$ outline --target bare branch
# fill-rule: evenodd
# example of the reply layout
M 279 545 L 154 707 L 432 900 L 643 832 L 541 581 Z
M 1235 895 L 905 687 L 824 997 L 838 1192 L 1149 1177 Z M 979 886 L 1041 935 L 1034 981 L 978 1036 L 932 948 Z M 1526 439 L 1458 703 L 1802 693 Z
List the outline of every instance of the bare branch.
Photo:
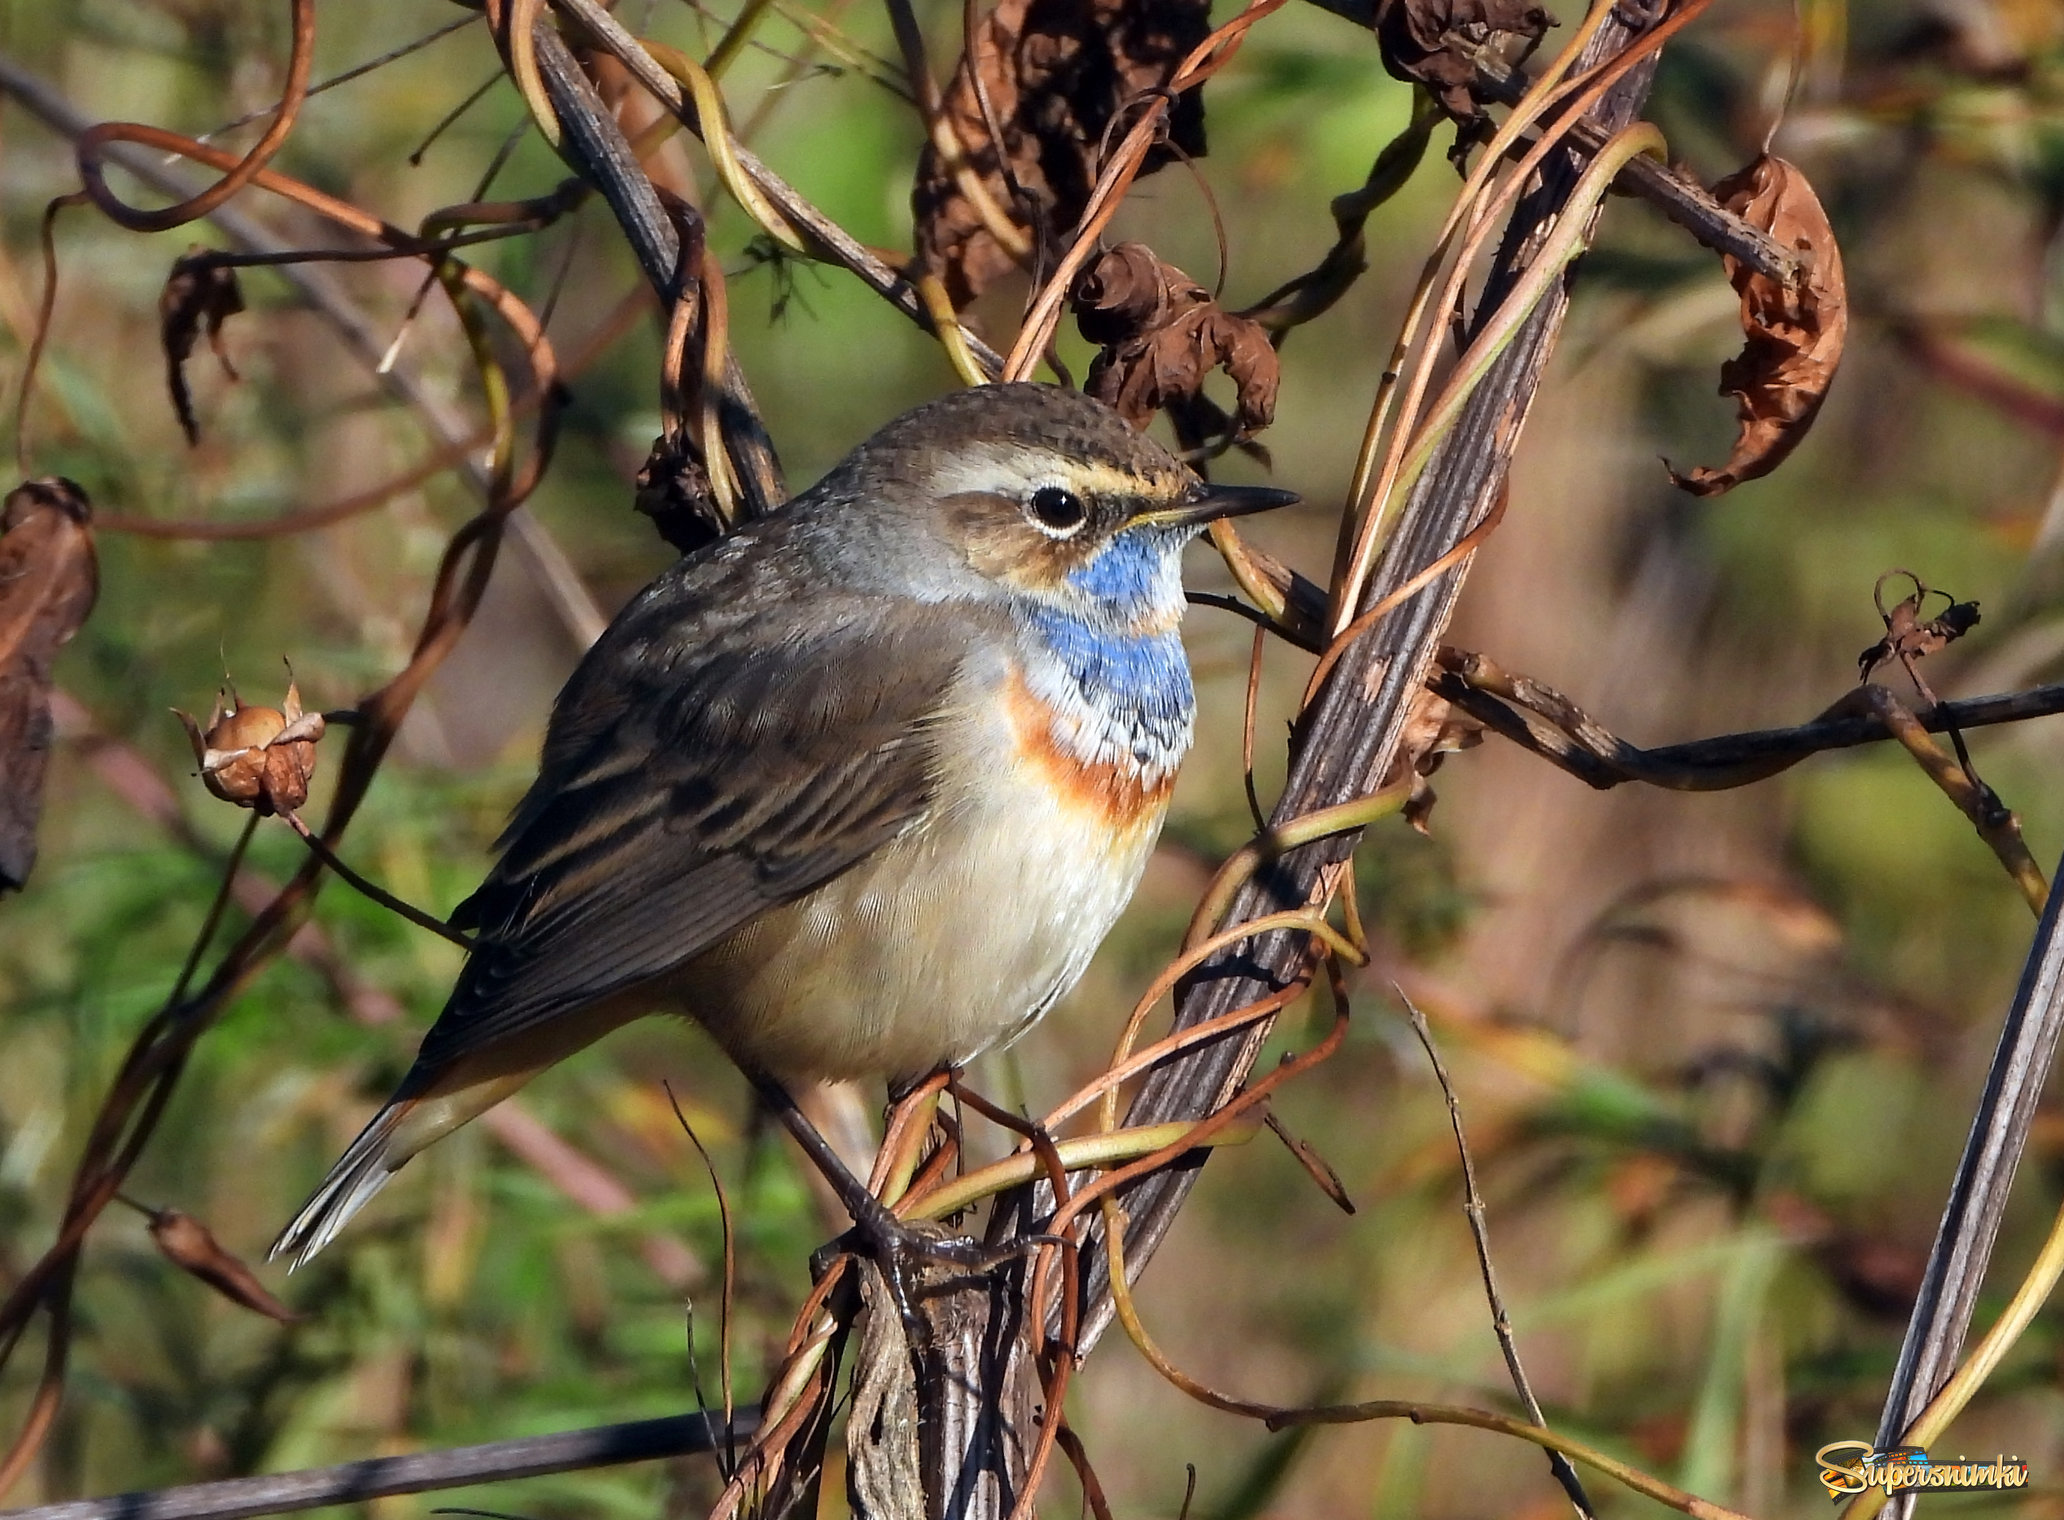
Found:
M 1522 1364 L 1490 1254 L 1486 1216 L 1463 1123 L 1459 1101 L 1423 1012 L 1393 983 L 1393 988 L 1408 1010 L 1411 1025 L 1427 1056 L 1444 1095 L 1458 1150 L 1465 1193 L 1464 1211 L 1468 1220 L 1496 1336 L 1513 1384 L 1533 1424 L 1545 1429 L 1548 1425 Z M 1548 1461 L 1552 1472 L 1582 1520 L 1594 1520 L 1595 1510 L 1572 1464 L 1561 1452 L 1548 1448 Z
M 396 1496 L 665 1458 L 712 1453 L 724 1443 L 751 1435 L 758 1421 L 756 1408 L 740 1408 L 728 1429 L 715 1413 L 680 1415 L 407 1455 L 367 1459 L 333 1466 L 1 1511 L 0 1520 L 238 1520 Z
M 441 445 L 460 454 L 458 473 L 475 495 L 484 499 L 489 493 L 489 475 L 477 458 L 479 428 L 455 405 L 430 389 L 405 365 L 382 365 L 390 339 L 349 296 L 328 269 L 289 263 L 276 272 L 329 322 L 343 343 L 389 393 L 415 413 Z M 562 550 L 527 511 L 518 508 L 509 522 L 514 546 L 567 628 L 583 646 L 599 636 L 605 620 Z M 76 142 L 94 123 L 49 83 L 0 53 L 0 89 L 53 131 Z M 207 219 L 234 246 L 247 252 L 270 255 L 291 254 L 294 247 L 235 205 L 211 209 Z M 113 142 L 102 149 L 105 158 L 157 190 L 182 199 L 192 195 L 193 185 L 144 148 Z
M 1897 736 L 1863 689 L 1852 690 L 1808 723 L 1786 728 L 1750 731 L 1644 750 L 1614 735 L 1558 690 L 1532 677 L 1506 671 L 1483 655 L 1450 647 L 1442 649 L 1430 689 L 1497 732 L 1600 791 L 1635 781 L 1671 790 L 1702 791 L 1730 789 L 1769 778 L 1815 754 L 1880 742 Z M 1926 732 L 1999 725 L 2064 712 L 2064 683 L 2016 692 L 1944 702 L 1912 716 Z
M 1875 1440 L 1880 1448 L 1899 1445 L 1904 1433 L 1953 1372 L 1973 1314 L 2017 1166 L 2064 1027 L 2064 933 L 2059 933 L 2064 894 L 2050 893 L 2012 1005 L 2007 1014 L 1908 1325 Z M 1891 1513 L 1898 1518 L 1911 1514 L 1912 1494 L 1893 1499 Z

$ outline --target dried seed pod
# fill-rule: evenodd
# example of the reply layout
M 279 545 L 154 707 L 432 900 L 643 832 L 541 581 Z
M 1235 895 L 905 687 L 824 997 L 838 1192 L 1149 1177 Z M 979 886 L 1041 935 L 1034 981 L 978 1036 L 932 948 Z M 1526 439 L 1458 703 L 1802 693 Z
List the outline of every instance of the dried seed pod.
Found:
M 187 731 L 204 785 L 218 798 L 266 815 L 296 810 L 305 803 L 316 762 L 316 745 L 326 730 L 322 714 L 302 711 L 297 686 L 291 679 L 281 708 L 242 705 L 232 689 L 226 711 L 219 698 L 205 733 L 191 715 L 174 710 Z
M 267 1290 L 245 1262 L 224 1248 L 200 1220 L 173 1208 L 148 1212 L 148 1228 L 153 1241 L 167 1259 L 235 1303 L 283 1323 L 292 1324 L 301 1318 Z

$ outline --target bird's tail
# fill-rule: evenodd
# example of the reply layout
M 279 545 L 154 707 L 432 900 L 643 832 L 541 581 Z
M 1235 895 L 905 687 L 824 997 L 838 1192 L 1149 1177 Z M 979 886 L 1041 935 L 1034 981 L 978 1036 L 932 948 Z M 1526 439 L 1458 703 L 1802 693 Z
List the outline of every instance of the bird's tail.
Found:
M 268 1253 L 268 1260 L 291 1255 L 290 1270 L 305 1264 L 335 1238 L 339 1231 L 386 1183 L 416 1149 L 395 1146 L 396 1132 L 417 1104 L 416 1097 L 398 1095 L 378 1112 L 330 1170 L 319 1187 L 278 1237 Z

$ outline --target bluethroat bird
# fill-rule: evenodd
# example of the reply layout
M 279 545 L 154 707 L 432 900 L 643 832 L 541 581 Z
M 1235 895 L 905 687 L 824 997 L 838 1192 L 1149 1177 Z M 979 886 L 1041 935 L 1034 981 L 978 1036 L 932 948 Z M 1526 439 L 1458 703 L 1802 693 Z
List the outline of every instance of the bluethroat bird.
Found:
M 555 703 L 536 780 L 500 841 L 498 863 L 452 919 L 478 936 L 456 986 L 408 1074 L 272 1248 L 304 1263 L 411 1157 L 612 1028 L 653 1011 L 692 1014 L 777 1103 L 789 1081 L 881 1076 L 906 1084 L 1014 1040 L 1072 987 L 1137 886 L 1193 733 L 1193 685 L 1180 639 L 1182 547 L 1210 520 L 1294 502 L 1285 490 L 1211 485 L 1093 399 L 1059 387 L 1015 383 L 961 390 L 895 419 L 784 508 L 677 562 L 635 597 L 583 659 Z M 858 1219 L 875 1201 L 846 1174 L 842 1195 Z

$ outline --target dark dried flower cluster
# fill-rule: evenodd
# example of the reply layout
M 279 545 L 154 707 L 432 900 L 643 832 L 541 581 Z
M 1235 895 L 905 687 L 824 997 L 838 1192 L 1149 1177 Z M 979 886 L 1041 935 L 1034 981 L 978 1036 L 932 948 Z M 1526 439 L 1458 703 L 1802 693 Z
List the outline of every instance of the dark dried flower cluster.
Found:
M 1378 0 L 1375 29 L 1382 61 L 1394 79 L 1427 85 L 1450 118 L 1471 127 L 1484 119 L 1478 92 L 1478 53 L 1508 37 L 1519 37 L 1529 47 L 1557 24 L 1556 18 L 1532 0 Z
M 190 446 L 199 442 L 199 426 L 184 366 L 203 337 L 232 382 L 240 378 L 221 339 L 224 321 L 246 309 L 235 267 L 222 265 L 210 251 L 197 246 L 175 263 L 160 296 L 161 343 L 166 359 L 168 388 L 176 414 Z
M 1002 0 L 976 31 L 973 66 L 964 58 L 942 102 L 942 118 L 966 156 L 958 167 L 933 142 L 920 159 L 913 198 L 920 270 L 938 274 L 958 310 L 1019 264 L 995 235 L 963 179 L 971 173 L 992 214 L 1002 214 L 1034 248 L 1073 229 L 1084 210 L 1106 141 L 1122 128 L 1121 113 L 1165 86 L 1181 62 L 1209 33 L 1208 5 L 1200 0 Z M 1175 99 L 1167 116 L 1165 142 L 1151 150 L 1140 172 L 1149 173 L 1181 155 L 1199 158 L 1205 151 L 1202 93 L 1193 90 Z M 1000 158 L 988 122 L 992 114 L 1003 141 Z
M 1108 250 L 1086 267 L 1073 292 L 1078 327 L 1086 339 L 1102 346 L 1087 377 L 1086 391 L 1117 410 L 1133 426 L 1143 428 L 1163 406 L 1179 405 L 1200 395 L 1205 378 L 1215 369 L 1224 369 L 1236 386 L 1235 422 L 1241 435 L 1267 426 L 1273 419 L 1280 374 L 1279 360 L 1266 329 L 1252 320 L 1225 311 L 1203 288 L 1176 267 L 1164 263 L 1145 245 L 1131 241 Z

